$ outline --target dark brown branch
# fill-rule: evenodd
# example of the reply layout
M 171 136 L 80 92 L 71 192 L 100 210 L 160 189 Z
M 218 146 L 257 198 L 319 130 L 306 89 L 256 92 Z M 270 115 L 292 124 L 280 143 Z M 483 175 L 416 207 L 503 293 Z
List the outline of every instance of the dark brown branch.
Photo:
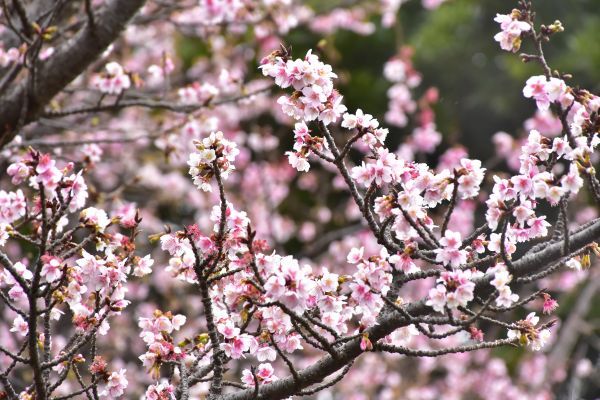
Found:
M 21 21 L 23 31 L 27 37 L 31 37 L 33 33 L 32 26 L 28 16 L 27 17 L 27 12 L 21 0 L 13 0 L 13 4 Z
M 212 101 L 202 104 L 179 104 L 175 102 L 151 99 L 123 99 L 117 102 L 109 104 L 98 104 L 90 106 L 84 106 L 58 111 L 46 111 L 42 116 L 48 119 L 53 119 L 65 117 L 78 114 L 83 114 L 103 112 L 113 112 L 132 107 L 137 107 L 146 108 L 154 110 L 164 110 L 184 114 L 188 114 L 199 110 L 234 102 L 270 91 L 270 86 L 236 96 Z
M 90 26 L 90 28 L 94 29 L 95 25 L 95 21 L 92 7 L 91 2 L 91 0 L 85 0 L 85 9 L 89 26 Z
M 455 174 L 453 191 L 449 206 L 445 216 L 443 222 L 440 233 L 442 237 L 444 236 L 449 223 L 453 212 L 455 208 L 458 196 L 458 185 L 459 187 L 458 179 L 456 175 L 456 170 Z
M 64 42 L 57 48 L 53 56 L 38 65 L 33 91 L 29 93 L 28 79 L 25 79 L 14 86 L 10 91 L 0 98 L 0 147 L 9 142 L 17 133 L 16 131 L 24 104 L 28 105 L 24 120 L 25 124 L 36 120 L 47 103 L 67 85 L 84 71 L 111 43 L 116 40 L 128 22 L 143 4 L 146 0 L 111 0 L 95 17 L 96 24 L 95 28 L 87 24 L 71 39 Z
M 491 342 L 486 342 L 469 345 L 446 348 L 431 350 L 418 350 L 406 348 L 406 347 L 383 344 L 377 344 L 373 347 L 375 351 L 382 351 L 390 353 L 396 353 L 416 357 L 436 357 L 447 354 L 460 353 L 472 351 L 487 348 L 493 348 L 512 344 L 514 345 L 519 339 L 502 339 Z

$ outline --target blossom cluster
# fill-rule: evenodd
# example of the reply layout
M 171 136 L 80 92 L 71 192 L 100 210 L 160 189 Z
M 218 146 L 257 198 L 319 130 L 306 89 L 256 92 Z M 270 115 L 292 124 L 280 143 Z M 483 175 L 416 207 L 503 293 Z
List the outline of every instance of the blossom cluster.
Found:
M 319 15 L 311 20 L 310 27 L 313 31 L 323 34 L 329 34 L 341 28 L 347 30 L 354 32 L 361 35 L 371 35 L 375 30 L 375 25 L 367 20 L 365 10 L 361 8 L 345 9 L 336 8 L 330 13 L 323 15 Z
M 7 289 L 6 301 L 14 302 L 17 311 L 30 301 L 31 291 L 44 292 L 52 302 L 46 304 L 50 331 L 59 323 L 65 332 L 72 330 L 75 337 L 81 338 L 107 334 L 110 328 L 109 319 L 121 314 L 130 301 L 125 298 L 127 282 L 132 275 L 141 276 L 150 273 L 153 262 L 149 255 L 142 257 L 134 255 L 135 246 L 130 237 L 110 228 L 121 219 L 110 218 L 104 210 L 93 207 L 83 208 L 78 217 L 71 215 L 84 206 L 88 195 L 88 187 L 84 180 L 83 171 L 75 172 L 73 164 L 68 163 L 61 168 L 52 156 L 30 149 L 8 166 L 7 172 L 14 184 L 23 185 L 27 181 L 35 194 L 31 199 L 26 188 L 20 188 L 13 192 L 0 191 L 0 211 L 2 231 L 1 242 L 3 246 L 10 237 L 27 240 L 41 250 L 37 264 L 30 265 L 25 259 L 13 263 L 5 259 L 0 274 L 0 288 Z M 105 363 L 98 359 L 91 364 L 90 371 L 97 376 L 99 384 L 98 397 L 103 398 L 116 398 L 122 396 L 128 385 L 125 368 L 109 372 Z M 66 374 L 71 365 L 70 356 L 65 355 L 68 349 L 53 345 L 47 359 L 54 365 L 53 370 L 60 374 Z M 24 337 L 31 334 L 29 320 L 33 316 L 19 311 L 14 317 L 10 331 Z M 89 235 L 82 243 L 73 242 L 73 233 L 78 230 Z M 135 216 L 128 227 L 134 231 L 140 221 Z M 86 243 L 95 243 L 95 251 L 85 249 Z M 87 360 L 80 354 L 75 354 L 78 364 Z M 41 344 L 45 339 L 45 333 L 37 332 Z M 68 308 L 71 322 L 63 320 Z M 31 230 L 31 234 L 24 232 L 24 226 Z M 87 342 L 80 340 L 79 347 Z
M 393 84 L 388 90 L 387 94 L 389 99 L 387 111 L 385 115 L 386 122 L 393 126 L 404 127 L 408 124 L 410 117 L 415 117 L 416 126 L 407 140 L 403 143 L 398 151 L 406 159 L 413 159 L 415 153 L 433 153 L 442 140 L 442 134 L 436 130 L 435 115 L 432 106 L 438 101 L 439 95 L 437 89 L 433 87 L 427 89 L 420 99 L 414 99 L 411 91 L 421 83 L 421 75 L 414 67 L 412 61 L 414 51 L 410 46 L 405 46 L 400 49 L 399 54 L 390 59 L 384 66 L 384 77 Z
M 566 110 L 564 117 L 568 126 L 570 135 L 574 138 L 554 138 L 555 142 L 552 147 L 552 151 L 568 160 L 583 160 L 592 153 L 594 149 L 600 142 L 599 134 L 592 120 L 593 116 L 600 110 L 600 97 L 585 91 L 573 90 L 561 79 L 553 77 L 547 78 L 543 76 L 532 76 L 527 81 L 523 91 L 525 97 L 534 99 L 539 110 L 544 112 L 554 103 L 561 111 Z
M 512 275 L 508 271 L 504 263 L 499 263 L 495 266 L 487 271 L 489 274 L 493 273 L 495 278 L 491 281 L 491 285 L 495 287 L 498 292 L 498 295 L 495 300 L 497 307 L 509 307 L 519 300 L 518 294 L 512 292 L 509 284 L 512 279 Z
M 383 248 L 380 255 L 364 258 L 363 249 L 353 249 L 348 256 L 348 262 L 357 268 L 353 274 L 344 278 L 322 266 L 319 273 L 307 265 L 301 265 L 299 261 L 291 256 L 281 256 L 275 253 L 267 254 L 257 250 L 263 246 L 258 242 L 253 245 L 253 254 L 249 254 L 247 231 L 248 219 L 235 218 L 235 210 L 228 205 L 226 235 L 223 248 L 230 262 L 222 267 L 216 267 L 222 277 L 211 283 L 210 290 L 217 330 L 222 338 L 220 348 L 226 356 L 232 359 L 254 356 L 263 365 L 265 374 L 256 373 L 260 383 L 269 383 L 272 376 L 269 362 L 278 358 L 273 343 L 283 352 L 292 353 L 303 348 L 303 340 L 293 322 L 293 315 L 317 314 L 322 325 L 313 327 L 322 336 L 333 339 L 332 332 L 345 335 L 352 325 L 353 316 L 361 316 L 360 324 L 365 327 L 373 325 L 384 304 L 381 297 L 387 293 L 391 284 L 391 258 Z M 194 242 L 206 261 L 217 250 L 213 240 L 202 235 L 197 229 L 187 227 L 187 235 L 181 232 L 162 235 L 162 247 L 171 253 L 170 268 L 177 265 L 179 275 L 183 273 L 183 264 L 187 263 L 186 270 L 192 270 L 187 276 L 194 274 L 193 265 L 196 258 L 189 240 Z M 245 330 L 249 319 L 253 317 L 259 321 L 262 331 L 255 335 Z M 248 385 L 253 384 L 253 373 L 249 370 L 243 373 L 242 381 Z M 144 323 L 142 336 L 160 337 Z M 145 364 L 156 367 L 157 356 L 151 356 Z M 215 218 L 215 229 L 220 222 Z
M 375 323 L 377 317 L 384 303 L 381 297 L 386 295 L 390 288 L 392 281 L 391 267 L 387 251 L 383 248 L 379 255 L 366 258 L 363 257 L 363 248 L 358 249 L 353 248 L 348 256 L 348 262 L 356 264 L 357 271 L 353 274 L 353 279 L 349 286 L 351 293 L 350 298 L 357 307 L 358 313 L 362 314 L 360 322 L 362 326 L 369 326 Z
M 444 236 L 440 241 L 441 248 L 435 250 L 436 256 L 436 260 L 446 266 L 457 267 L 466 263 L 468 252 L 462 248 L 462 239 L 460 233 L 447 230 Z
M 231 34 L 240 35 L 245 31 L 245 25 L 254 26 L 254 33 L 259 39 L 279 33 L 284 34 L 301 23 L 308 20 L 313 14 L 312 10 L 304 5 L 287 0 L 271 0 L 267 1 L 261 0 L 230 1 L 225 0 L 201 0 L 183 13 L 176 14 L 175 21 L 183 26 L 198 27 L 198 31 L 203 32 L 213 27 L 226 26 Z
M 106 72 L 95 76 L 91 84 L 103 94 L 115 95 L 119 95 L 124 91 L 130 88 L 131 84 L 131 79 L 120 64 L 116 62 L 109 62 L 105 67 Z
M 188 162 L 189 167 L 189 172 L 192 177 L 195 184 L 203 191 L 211 191 L 212 188 L 210 183 L 214 175 L 218 172 L 223 179 L 227 179 L 229 175 L 235 168 L 233 163 L 239 151 L 235 142 L 225 139 L 222 132 L 213 132 L 207 137 L 201 140 L 195 140 L 194 143 L 197 151 L 190 154 Z
M 120 369 L 117 373 L 117 371 L 111 373 L 106 380 L 105 388 L 98 395 L 103 398 L 112 399 L 120 397 L 123 395 L 129 383 L 126 377 L 126 369 Z
M 171 400 L 175 398 L 175 388 L 173 385 L 166 383 L 159 383 L 154 385 L 150 385 L 147 389 L 145 393 L 145 400 Z
M 498 156 L 504 158 L 510 170 L 518 172 L 520 168 L 521 147 L 527 142 L 527 136 L 516 138 L 505 132 L 501 131 L 493 135 L 492 139 Z M 557 117 L 549 110 L 542 111 L 538 109 L 533 116 L 525 121 L 523 127 L 525 132 L 538 131 L 540 134 L 549 138 L 553 138 L 561 134 L 562 130 L 562 124 L 559 118 Z
M 141 328 L 140 336 L 148 347 L 147 351 L 139 357 L 144 367 L 149 371 L 153 377 L 158 378 L 160 371 L 160 367 L 163 362 L 176 361 L 183 359 L 187 353 L 178 345 L 173 343 L 172 332 L 180 330 L 186 321 L 186 317 L 180 314 L 174 315 L 170 312 L 164 313 L 157 309 L 151 318 L 140 318 L 138 326 Z
M 256 373 L 254 373 L 248 369 L 244 369 L 242 372 L 242 382 L 248 386 L 253 387 L 257 384 L 266 384 L 272 382 L 278 378 L 274 375 L 274 369 L 270 363 L 260 363 L 256 369 Z M 255 379 L 258 381 L 257 383 Z
M 48 200 L 53 200 L 60 196 L 64 199 L 68 199 L 68 203 L 69 211 L 73 212 L 83 207 L 88 197 L 88 188 L 82 176 L 82 172 L 72 174 L 74 165 L 70 162 L 60 169 L 56 167 L 56 161 L 48 154 L 31 151 L 27 153 L 17 161 L 9 165 L 7 173 L 11 178 L 12 184 L 19 185 L 28 179 L 31 186 L 37 188 L 43 187 L 45 195 Z M 7 199 L 12 199 L 10 204 L 14 211 L 6 211 L 6 215 L 23 216 L 23 195 L 18 191 L 13 194 L 9 194 Z
M 342 97 L 334 88 L 332 80 L 338 76 L 332 71 L 331 66 L 320 61 L 318 56 L 309 51 L 304 59 L 291 60 L 286 52 L 276 51 L 262 60 L 260 68 L 265 76 L 272 77 L 277 85 L 282 88 L 292 87 L 295 91 L 291 96 L 284 95 L 279 98 L 278 102 L 286 114 L 297 120 L 311 121 L 318 120 L 327 125 L 336 122 L 341 115 L 346 111 L 346 107 L 341 103 Z
M 287 51 L 277 51 L 262 59 L 260 67 L 264 75 L 274 78 L 276 84 L 283 88 L 291 87 L 296 91 L 290 96 L 282 95 L 278 101 L 284 113 L 302 122 L 297 123 L 294 130 L 295 138 L 294 151 L 286 153 L 291 165 L 299 171 L 308 171 L 310 167 L 307 159 L 311 152 L 323 150 L 324 145 L 322 139 L 311 135 L 306 123 L 317 119 L 326 125 L 336 122 L 347 109 L 341 102 L 343 97 L 334 89 L 333 80 L 337 75 L 332 72 L 331 66 L 320 61 L 318 57 L 309 51 L 304 59 L 291 60 Z
M 6 232 L 7 225 L 26 215 L 26 200 L 21 189 L 13 192 L 7 192 L 3 190 L 0 190 L 0 223 L 3 227 L 1 231 Z
M 512 14 L 497 14 L 494 20 L 500 24 L 501 31 L 494 36 L 494 39 L 499 42 L 502 49 L 507 51 L 516 52 L 520 49 L 521 43 L 522 33 L 530 31 L 531 27 L 528 22 L 520 20 L 521 14 L 518 10 L 513 10 Z
M 393 229 L 396 236 L 399 240 L 416 240 L 420 237 L 411 220 L 421 223 L 430 228 L 434 227 L 434 222 L 428 214 L 427 209 L 435 207 L 445 200 L 450 200 L 453 196 L 455 184 L 457 185 L 456 195 L 460 199 L 467 199 L 476 196 L 484 176 L 484 170 L 479 160 L 462 159 L 453 173 L 446 169 L 436 173 L 424 164 L 403 161 L 395 154 L 384 148 L 377 148 L 375 160 L 353 168 L 352 177 L 365 186 L 373 184 L 380 186 L 385 184 L 392 185 L 401 185 L 402 190 L 394 194 L 389 194 L 375 198 L 375 212 L 383 219 L 393 216 Z
M 197 283 L 197 278 L 194 269 L 195 255 L 193 249 L 192 242 L 205 258 L 209 258 L 217 252 L 216 238 L 214 234 L 204 235 L 196 225 L 187 227 L 188 235 L 181 232 L 162 235 L 160 239 L 162 249 L 168 252 L 171 256 L 167 271 L 179 279 L 192 283 Z M 225 222 L 226 234 L 222 241 L 225 252 L 233 259 L 238 259 L 237 253 L 248 251 L 245 242 L 247 238 L 247 228 L 250 222 L 245 212 L 236 210 L 229 202 L 226 207 Z M 219 206 L 214 206 L 210 218 L 214 224 L 214 232 L 218 232 L 221 216 Z
M 437 285 L 429 291 L 428 298 L 426 305 L 431 306 L 436 312 L 445 313 L 445 307 L 452 309 L 460 307 L 465 307 L 474 297 L 475 284 L 472 280 L 484 275 L 480 271 L 462 270 L 455 270 L 451 272 L 447 271 L 442 272 L 440 277 L 437 281 Z
M 379 122 L 370 114 L 364 113 L 361 109 L 357 109 L 354 114 L 344 112 L 341 126 L 347 129 L 356 129 L 361 138 L 361 141 L 370 148 L 373 149 L 383 145 L 389 132 L 388 128 L 383 128 L 379 127 Z
M 218 96 L 220 92 L 219 88 L 210 83 L 206 82 L 202 83 L 202 84 L 196 82 L 192 84 L 178 90 L 178 93 L 181 103 L 186 104 L 203 104 L 214 98 Z
M 408 115 L 413 114 L 418 106 L 412 96 L 411 90 L 419 85 L 421 81 L 421 76 L 413 67 L 411 59 L 413 51 L 408 47 L 404 47 L 401 51 L 399 56 L 393 58 L 386 62 L 383 72 L 385 78 L 394 84 L 388 90 L 387 94 L 389 99 L 388 110 L 385 115 L 385 121 L 392 125 L 402 127 L 406 126 L 408 122 Z
M 521 300 L 513 282 L 535 280 L 544 267 L 511 268 L 519 243 L 543 238 L 558 250 L 561 231 L 558 224 L 551 240 L 546 205 L 559 206 L 566 231 L 597 211 L 576 212 L 567 205 L 590 179 L 590 194 L 598 198 L 597 161 L 600 97 L 567 85 L 568 76 L 553 71 L 527 80 L 522 94 L 537 103 L 537 113 L 524 124 L 527 138 L 498 133 L 493 141 L 515 176 L 494 175 L 490 195 L 483 179 L 489 165 L 470 158 L 465 147 L 456 144 L 442 153 L 434 106 L 440 100 L 436 88 L 424 88 L 419 99 L 412 91 L 422 82 L 412 62 L 412 50 L 404 46 L 382 68 L 389 90 L 386 123 L 409 130 L 397 151 L 384 146 L 389 132 L 365 107 L 348 110 L 334 86 L 338 75 L 312 51 L 293 60 L 287 48 L 272 53 L 261 61 L 262 74 L 290 93 L 275 99 L 265 93 L 264 78 L 254 79 L 249 66 L 282 38 L 278 34 L 305 23 L 309 30 L 328 35 L 342 28 L 363 35 L 374 33 L 373 12 L 383 14 L 384 26 L 392 23 L 405 0 L 345 4 L 321 14 L 294 0 L 201 0 L 172 7 L 157 1 L 142 8 L 113 53 L 114 60 L 90 74 L 98 104 L 76 105 L 87 94 L 75 83 L 56 97 L 59 104 L 39 104 L 39 112 L 25 115 L 24 134 L 2 150 L 9 164 L 5 179 L 20 187 L 0 190 L 0 294 L 7 327 L 0 329 L 0 367 L 8 367 L 0 398 L 70 398 L 78 395 L 106 399 L 141 395 L 147 400 L 230 396 L 232 386 L 259 397 L 296 396 L 323 388 L 329 390 L 339 377 L 317 376 L 326 365 L 324 376 L 344 367 L 339 380 L 348 374 L 326 397 L 395 397 L 402 392 L 407 399 L 481 397 L 527 399 L 534 390 L 533 378 L 521 389 L 511 379 L 504 363 L 487 352 L 439 358 L 435 363 L 407 357 L 410 369 L 419 367 L 420 383 L 408 382 L 382 354 L 443 354 L 518 342 L 538 351 L 549 341 L 551 324 L 540 325 L 535 313 L 516 323 L 494 316 L 543 298 L 542 312 L 550 313 L 559 305 L 550 295 L 540 291 Z M 566 239 L 559 262 L 572 270 L 539 283 L 553 291 L 585 277 L 595 243 Z M 534 33 L 533 13 L 496 15 L 501 31 L 495 38 L 504 50 L 517 52 L 522 38 L 546 39 L 545 27 Z M 102 104 L 107 95 L 116 96 L 115 110 L 105 114 L 99 111 L 85 126 L 89 140 L 64 131 L 65 138 L 78 140 L 61 146 L 65 124 L 44 124 L 53 140 L 34 138 L 36 118 L 81 122 L 81 113 L 113 108 Z M 194 212 L 198 223 L 150 236 L 150 245 L 160 236 L 160 246 L 167 254 L 156 269 L 151 255 L 136 255 L 136 243 L 142 231 L 161 231 L 165 219 L 173 226 Z M 17 76 L 7 75 L 4 85 L 26 77 L 32 61 L 25 45 L 0 52 L 0 68 L 12 66 Z M 293 149 L 278 157 L 278 132 L 264 123 L 271 117 L 294 125 Z M 207 47 L 179 67 L 168 56 L 200 38 Z M 295 180 L 296 171 L 309 172 L 309 157 L 320 157 L 327 173 L 337 169 L 331 185 L 319 185 L 320 170 L 303 174 Z M 315 195 L 309 202 L 300 202 L 297 222 L 286 212 L 296 191 L 289 184 Z M 488 324 L 508 328 L 508 340 L 482 341 Z M 127 317 L 112 323 L 125 310 L 136 317 L 141 337 L 136 342 L 125 333 L 133 327 Z M 540 375 L 540 356 L 522 362 L 522 375 Z M 108 341 L 122 355 L 109 363 L 97 354 Z M 295 374 L 310 363 L 309 374 L 324 383 L 313 387 Z M 486 223 L 474 230 L 480 207 L 487 199 Z M 51 153 L 22 150 L 39 139 Z M 148 371 L 153 383 L 133 372 L 136 363 Z M 152 142 L 165 156 L 169 165 L 158 164 Z M 436 8 L 446 0 L 422 0 L 424 8 Z M 40 48 L 40 61 L 52 56 L 55 48 Z M 152 132 L 123 138 L 113 132 Z M 329 41 L 322 54 L 332 54 L 336 42 Z M 250 47 L 242 41 L 247 34 L 257 39 Z M 186 165 L 192 180 L 177 171 Z M 187 207 L 169 207 L 184 198 Z M 279 396 L 280 388 L 293 387 L 293 391 Z M 367 223 L 342 227 L 349 220 Z M 139 196 L 140 185 L 152 196 Z M 541 52 L 537 59 L 549 71 Z M 121 157 L 126 146 L 133 156 Z M 149 275 L 141 285 L 134 278 Z
M 545 199 L 552 205 L 556 205 L 560 202 L 561 198 L 576 194 L 584 184 L 578 166 L 574 163 L 570 163 L 569 169 L 561 177 L 557 177 L 554 171 L 545 170 L 544 164 L 553 152 L 558 159 L 572 160 L 579 158 L 582 151 L 592 150 L 586 145 L 572 150 L 566 139 L 558 137 L 551 141 L 536 131 L 531 131 L 521 151 L 520 174 L 514 176 L 509 179 L 494 177 L 495 184 L 487 202 L 488 209 L 486 215 L 488 226 L 494 231 L 499 227 L 500 221 L 510 215 L 515 218 L 515 223 L 507 226 L 506 240 L 504 244 L 506 253 L 510 255 L 516 250 L 515 242 L 524 242 L 537 237 L 542 237 L 547 234 L 549 225 L 545 216 L 537 216 L 535 211 L 539 200 Z M 500 234 L 491 234 L 490 251 L 501 251 L 500 240 Z
M 548 109 L 552 103 L 557 101 L 566 107 L 571 103 L 573 99 L 571 95 L 568 95 L 567 86 L 563 80 L 553 77 L 547 78 L 541 74 L 537 76 L 533 76 L 528 79 L 524 88 L 523 89 L 523 94 L 525 97 L 534 99 L 539 110 L 544 111 Z
M 299 171 L 307 171 L 310 169 L 310 165 L 308 161 L 308 156 L 314 151 L 322 151 L 324 147 L 323 138 L 310 135 L 311 131 L 303 120 L 295 124 L 294 133 L 294 139 L 295 139 L 293 147 L 294 151 L 290 151 L 286 152 L 290 165 Z

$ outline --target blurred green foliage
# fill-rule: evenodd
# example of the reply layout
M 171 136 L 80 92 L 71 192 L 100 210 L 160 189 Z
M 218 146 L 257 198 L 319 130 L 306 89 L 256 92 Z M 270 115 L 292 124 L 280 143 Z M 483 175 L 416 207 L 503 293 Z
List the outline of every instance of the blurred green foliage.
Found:
M 441 131 L 446 134 L 458 134 L 458 141 L 470 148 L 473 156 L 485 158 L 492 155 L 492 148 L 489 144 L 490 135 L 499 130 L 515 133 L 521 128 L 524 120 L 531 116 L 535 109 L 534 102 L 523 98 L 521 91 L 528 76 L 542 74 L 539 65 L 522 63 L 518 55 L 502 51 L 493 39 L 493 35 L 500 30 L 493 20 L 496 13 L 508 13 L 517 3 L 503 0 L 451 0 L 436 11 L 428 13 L 423 23 L 409 33 L 408 42 L 416 48 L 416 64 L 423 73 L 425 86 L 431 85 L 439 88 L 442 97 L 439 107 Z M 567 30 L 561 34 L 557 35 L 545 47 L 546 55 L 551 67 L 574 75 L 572 84 L 579 85 L 597 91 L 600 87 L 600 2 L 596 0 L 538 0 L 533 2 L 537 15 L 537 23 L 549 24 L 559 18 Z M 532 52 L 531 44 L 524 40 L 522 51 Z

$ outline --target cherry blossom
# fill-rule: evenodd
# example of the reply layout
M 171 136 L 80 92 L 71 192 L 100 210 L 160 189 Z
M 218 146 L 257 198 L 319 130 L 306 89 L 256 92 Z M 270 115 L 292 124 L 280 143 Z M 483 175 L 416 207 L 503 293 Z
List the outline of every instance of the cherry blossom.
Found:
M 539 323 L 539 318 L 534 312 L 527 315 L 526 319 L 517 322 L 518 329 L 513 329 L 508 331 L 508 339 L 517 339 L 521 342 L 528 345 L 532 350 L 537 351 L 541 350 L 548 342 L 551 334 L 549 329 L 545 328 L 541 329 L 535 327 Z
M 533 76 L 528 79 L 523 90 L 523 95 L 527 98 L 533 98 L 536 102 L 538 109 L 543 111 L 548 109 L 552 103 L 562 100 L 567 94 L 567 87 L 564 81 L 560 79 L 552 77 L 548 79 L 542 75 Z
M 543 314 L 550 314 L 556 310 L 559 306 L 558 302 L 554 299 L 548 294 L 547 293 L 543 293 L 543 298 L 544 300 L 542 310 L 543 308 Z
M 274 374 L 274 369 L 270 363 L 263 363 L 258 365 L 256 369 L 256 373 L 254 374 L 250 370 L 246 369 L 242 371 L 242 380 L 246 385 L 254 387 L 255 383 L 255 379 L 259 384 L 266 384 L 271 382 L 277 378 Z
M 9 330 L 12 332 L 18 333 L 22 336 L 27 336 L 29 331 L 28 323 L 20 316 L 22 315 L 17 315 L 14 320 L 12 328 Z
M 561 22 L 546 23 L 529 2 L 519 2 L 511 13 L 495 15 L 501 31 L 493 37 L 507 52 L 531 51 L 513 59 L 529 63 L 531 76 L 522 77 L 523 96 L 536 102 L 535 114 L 521 114 L 525 121 L 494 127 L 492 159 L 474 159 L 478 152 L 447 115 L 452 94 L 430 86 L 422 46 L 411 31 L 426 32 L 416 25 L 402 34 L 395 21 L 416 11 L 404 0 L 315 5 L 287 0 L 203 0 L 196 2 L 95 1 L 62 10 L 51 7 L 46 18 L 17 0 L 0 15 L 11 43 L 0 46 L 0 67 L 3 71 L 0 145 L 7 173 L 0 177 L 0 307 L 5 327 L 0 330 L 0 398 L 45 399 L 55 398 L 238 399 L 310 396 L 338 398 L 474 398 L 549 398 L 568 377 L 568 359 L 547 348 L 576 333 L 551 318 L 543 322 L 531 309 L 553 314 L 564 295 L 583 307 L 587 297 L 568 294 L 593 290 L 597 256 L 599 183 L 597 177 L 600 97 L 582 87 L 577 77 L 558 70 L 544 58 L 555 34 L 564 31 Z M 338 35 L 344 29 L 359 44 L 396 42 L 384 52 L 381 82 L 363 88 Z M 452 1 L 422 0 L 419 21 L 438 21 L 454 14 Z M 489 349 L 519 345 L 528 347 L 508 369 L 507 355 Z M 571 304 L 561 304 L 560 319 L 570 315 Z M 68 22 L 66 29 L 57 28 L 56 15 Z M 377 95 L 387 108 L 369 100 Z M 74 65 L 58 70 L 67 59 Z
M 118 95 L 120 94 L 125 90 L 129 89 L 131 85 L 131 80 L 121 65 L 116 62 L 110 62 L 105 65 L 106 74 L 98 75 L 93 85 L 104 94 Z
M 456 308 L 460 306 L 465 307 L 474 297 L 473 292 L 476 284 L 471 280 L 481 274 L 479 273 L 474 274 L 469 270 L 456 270 L 451 272 L 443 272 L 438 280 L 438 284 L 429 291 L 429 295 L 426 304 L 438 312 L 443 313 L 446 306 L 452 309 Z
M 126 369 L 121 369 L 117 372 L 112 372 L 108 378 L 104 390 L 99 393 L 100 397 L 112 398 L 116 398 L 122 396 L 124 392 L 128 385 L 128 381 L 126 378 Z
M 445 265 L 449 265 L 453 267 L 457 267 L 466 262 L 467 253 L 466 250 L 461 249 L 462 241 L 460 233 L 447 230 L 444 237 L 440 240 L 440 244 L 444 247 L 441 249 L 436 249 L 436 260 L 441 262 Z
M 194 142 L 197 152 L 191 153 L 188 162 L 190 168 L 189 172 L 197 186 L 204 191 L 212 191 L 210 183 L 212 177 L 216 173 L 214 168 L 217 168 L 222 179 L 226 179 L 235 168 L 233 164 L 239 152 L 235 143 L 224 138 L 223 133 L 219 131 L 213 132 L 206 138 Z
M 330 66 L 320 61 L 318 56 L 309 51 L 304 59 L 291 60 L 287 54 L 277 51 L 266 57 L 261 62 L 261 68 L 264 75 L 274 78 L 277 85 L 283 88 L 293 87 L 295 94 L 291 96 L 283 96 L 278 99 L 278 103 L 282 106 L 284 112 L 295 119 L 309 121 L 317 119 L 327 125 L 336 121 L 347 108 L 341 103 L 342 97 L 333 88 L 333 79 L 337 77 Z
M 165 383 L 161 383 L 149 386 L 145 393 L 145 400 L 170 400 L 174 398 L 175 394 L 175 389 L 173 385 Z
M 499 42 L 502 49 L 507 51 L 516 52 L 520 49 L 522 33 L 531 30 L 531 26 L 527 22 L 519 20 L 520 14 L 516 9 L 511 14 L 505 15 L 501 14 L 497 14 L 494 20 L 499 23 L 502 30 L 493 37 L 498 42 Z

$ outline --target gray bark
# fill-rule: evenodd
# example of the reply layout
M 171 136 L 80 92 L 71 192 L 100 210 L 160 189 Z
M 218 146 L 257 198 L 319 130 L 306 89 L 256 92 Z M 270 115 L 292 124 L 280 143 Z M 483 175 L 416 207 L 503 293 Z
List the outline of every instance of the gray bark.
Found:
M 145 2 L 145 0 L 111 0 L 94 16 L 95 23 L 93 27 L 86 23 L 73 37 L 62 43 L 51 57 L 38 65 L 34 86 L 30 86 L 27 79 L 23 79 L 10 88 L 6 94 L 0 98 L 0 148 L 9 142 L 17 133 L 15 129 L 21 117 L 23 107 L 27 105 L 27 112 L 24 119 L 25 123 L 35 120 L 54 96 L 84 71 L 111 43 L 115 41 L 126 26 L 128 22 Z

